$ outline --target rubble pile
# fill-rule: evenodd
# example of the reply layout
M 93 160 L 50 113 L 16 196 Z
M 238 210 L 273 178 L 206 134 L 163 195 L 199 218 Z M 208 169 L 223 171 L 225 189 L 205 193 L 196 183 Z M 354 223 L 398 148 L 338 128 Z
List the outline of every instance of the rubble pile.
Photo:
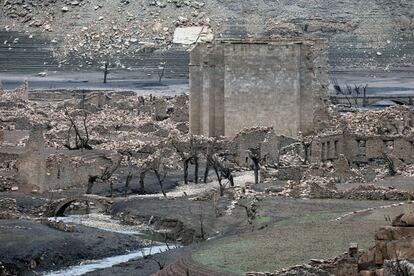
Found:
M 297 182 L 298 181 L 288 181 L 282 192 L 277 193 L 277 195 L 281 196 L 297 198 L 340 198 L 358 200 L 384 200 L 399 201 L 414 200 L 414 194 L 410 192 L 398 190 L 391 188 L 378 187 L 374 185 L 361 185 L 357 187 L 348 189 L 344 191 L 338 191 L 334 180 L 330 178 L 313 177 L 306 180 Z
M 414 130 L 413 112 L 409 107 L 401 105 L 401 106 L 388 107 L 382 110 L 371 110 L 362 112 L 358 112 L 336 113 L 332 114 L 333 120 L 330 125 L 332 126 L 326 129 L 324 133 L 320 133 L 321 136 L 335 134 L 354 134 L 360 136 L 376 136 L 383 135 L 400 136 L 413 134 Z
M 414 275 L 414 263 L 413 261 L 405 260 L 386 260 L 384 263 L 384 274 L 386 270 L 389 276 L 390 275 L 401 275 L 399 274 L 406 275 Z
M 300 182 L 292 181 L 288 181 L 286 186 L 285 186 L 283 191 L 277 195 L 298 198 L 335 198 L 340 196 L 339 192 L 338 192 L 333 178 L 328 179 L 319 177 L 313 177 Z
M 298 276 L 296 275 L 305 276 L 331 276 L 331 274 L 326 271 L 324 271 L 320 269 L 307 264 L 303 264 L 305 265 L 300 265 L 274 273 L 268 272 L 248 272 L 244 275 L 247 276 Z
M 384 275 L 400 275 L 398 274 L 393 274 L 396 264 L 401 263 L 408 269 L 412 269 L 412 263 L 414 259 L 414 248 L 412 245 L 414 241 L 414 214 L 409 212 L 398 215 L 395 219 L 394 219 L 391 226 L 383 226 L 375 233 L 375 246 L 361 255 L 358 262 L 362 271 L 371 271 L 378 267 L 382 267 Z M 405 275 L 412 275 L 410 274 L 402 274 Z
M 26 79 L 20 86 L 13 91 L 7 91 L 0 85 L 0 101 L 16 101 L 20 102 L 20 101 L 24 102 L 28 101 L 28 92 L 29 94 L 28 83 Z
M 16 181 L 14 177 L 7 176 L 1 175 L 0 176 L 0 192 L 9 191 L 13 189 L 13 187 L 16 187 Z
M 89 65 L 95 60 L 103 62 L 113 62 L 113 57 L 138 55 L 143 52 L 161 48 L 167 48 L 171 45 L 175 28 L 182 26 L 199 26 L 210 27 L 210 20 L 203 11 L 206 2 L 199 0 L 180 0 L 168 1 L 164 0 L 144 1 L 109 1 L 81 0 L 77 1 L 63 0 L 50 0 L 46 1 L 36 0 L 7 0 L 1 5 L 5 16 L 14 24 L 5 26 L 6 31 L 16 28 L 15 23 L 34 33 L 39 30 L 49 37 L 55 48 L 54 54 L 59 57 L 61 62 L 65 63 L 67 57 L 76 56 L 85 59 Z M 20 41 L 5 41 L 11 47 Z M 117 66 L 125 67 L 117 61 Z M 78 24 L 71 24 L 74 20 Z
M 305 159 L 301 150 L 303 146 L 299 143 L 295 143 L 283 148 L 282 148 L 280 152 L 279 163 L 282 166 L 297 166 L 305 164 Z
M 414 194 L 406 191 L 402 191 L 391 188 L 380 187 L 370 184 L 372 185 L 361 185 L 355 188 L 351 188 L 344 192 L 342 197 L 348 199 L 355 199 L 362 200 L 360 199 L 375 200 L 388 200 L 403 201 L 410 200 L 414 199 Z
M 170 98 L 147 96 L 143 97 L 127 96 L 106 97 L 104 93 L 97 93 L 101 96 L 92 95 L 86 99 L 73 99 L 62 102 L 53 102 L 43 103 L 32 101 L 17 102 L 9 95 L 14 93 L 6 92 L 4 96 L 0 96 L 0 104 L 12 107 L 0 109 L 0 125 L 13 125 L 14 129 L 29 129 L 35 126 L 43 129 L 46 145 L 55 148 L 63 148 L 67 141 L 72 119 L 84 136 L 87 129 L 90 143 L 95 148 L 111 150 L 117 150 L 121 144 L 130 145 L 134 147 L 140 146 L 142 141 L 152 141 L 167 137 L 170 132 L 177 129 L 181 133 L 188 133 L 188 99 L 186 95 L 175 98 Z M 101 98 L 106 99 L 102 104 Z M 72 127 L 72 137 L 74 135 Z
M 407 200 L 413 197 L 412 193 L 388 188 L 376 187 L 372 185 L 365 185 L 342 192 L 337 191 L 334 183 L 359 183 L 374 182 L 389 176 L 399 175 L 410 176 L 414 175 L 414 171 L 409 152 L 412 146 L 412 138 L 414 127 L 414 113 L 409 107 L 397 106 L 379 110 L 368 111 L 353 113 L 332 113 L 332 126 L 320 132 L 313 136 L 301 137 L 299 142 L 293 143 L 280 150 L 278 163 L 262 167 L 262 176 L 265 181 L 289 181 L 280 195 L 292 197 L 310 197 L 323 198 L 330 197 L 356 199 L 381 200 Z
M 48 219 L 43 219 L 42 218 L 41 223 L 50 227 L 57 230 L 65 232 L 75 232 L 76 230 L 76 226 L 74 225 L 67 224 L 60 220 L 59 221 Z
M 378 68 L 378 64 L 386 69 L 393 63 L 412 67 L 412 56 L 409 52 L 411 32 L 414 27 L 411 11 L 414 5 L 407 1 L 393 1 L 391 4 L 382 0 L 363 2 L 355 1 L 338 5 L 335 1 L 323 1 L 309 8 L 307 0 L 298 0 L 293 3 L 268 1 L 254 3 L 233 1 L 177 0 L 138 0 L 134 1 L 122 0 L 104 1 L 98 0 L 4 0 L 0 5 L 4 19 L 3 25 L 7 31 L 22 29 L 28 30 L 31 38 L 41 32 L 50 38 L 52 46 L 56 46 L 55 55 L 66 57 L 70 55 L 78 56 L 91 62 L 93 57 L 102 61 L 111 59 L 114 55 L 128 53 L 129 57 L 144 51 L 151 51 L 161 47 L 167 50 L 172 44 L 175 28 L 195 26 L 209 28 L 209 36 L 219 36 L 240 35 L 240 30 L 247 37 L 269 37 L 304 36 L 308 35 L 332 38 L 331 47 L 333 53 L 345 53 L 353 49 L 359 52 L 357 56 L 363 53 L 363 60 L 346 55 L 339 59 L 341 64 L 351 61 L 353 68 L 361 67 Z M 361 20 L 359 12 L 370 8 L 374 5 L 376 7 L 371 16 L 380 24 L 374 24 L 369 20 Z M 4 44 L 11 48 L 20 41 L 12 38 Z M 337 36 L 343 36 L 347 39 L 346 45 L 337 41 Z M 321 14 L 327 10 L 332 10 L 331 14 L 315 17 L 315 14 Z M 382 63 L 383 59 L 393 57 L 391 61 Z M 357 42 L 360 46 L 355 48 Z
M 20 213 L 18 209 L 16 200 L 11 198 L 4 198 L 0 199 L 0 219 L 14 219 L 19 218 L 21 214 Z

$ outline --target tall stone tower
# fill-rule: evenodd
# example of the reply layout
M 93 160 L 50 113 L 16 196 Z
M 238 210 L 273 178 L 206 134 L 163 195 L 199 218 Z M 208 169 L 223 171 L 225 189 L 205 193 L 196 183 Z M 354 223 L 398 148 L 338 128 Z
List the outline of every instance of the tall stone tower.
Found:
M 274 128 L 277 134 L 295 137 L 300 133 L 309 134 L 315 131 L 327 117 L 326 103 L 328 86 L 326 44 L 324 40 L 282 40 L 272 41 L 256 40 L 252 41 L 240 40 L 217 41 L 212 44 L 205 43 L 196 45 L 190 54 L 190 131 L 194 134 L 210 136 L 234 136 L 244 128 L 260 126 L 270 126 Z

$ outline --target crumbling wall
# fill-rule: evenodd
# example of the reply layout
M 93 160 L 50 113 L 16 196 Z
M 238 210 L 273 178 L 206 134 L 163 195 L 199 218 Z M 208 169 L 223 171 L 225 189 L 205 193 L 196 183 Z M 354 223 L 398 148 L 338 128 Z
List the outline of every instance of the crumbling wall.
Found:
M 263 162 L 267 164 L 274 164 L 278 163 L 279 159 L 280 150 L 284 147 L 298 141 L 292 138 L 284 136 L 280 136 L 276 134 L 273 128 L 269 127 L 256 127 L 258 128 L 245 129 L 239 133 L 234 137 L 233 141 L 236 147 L 236 156 L 235 161 L 241 166 L 245 166 L 247 167 L 251 165 L 251 161 L 249 158 L 249 149 L 260 149 L 260 154 Z
M 375 270 L 375 268 L 381 267 L 382 275 L 400 275 L 398 274 L 390 274 L 395 266 L 397 262 L 403 262 L 408 269 L 412 269 L 412 265 L 405 260 L 414 260 L 414 214 L 409 212 L 398 215 L 395 219 L 394 219 L 391 226 L 383 226 L 375 233 L 375 246 L 362 254 L 358 261 L 361 272 L 367 273 L 363 275 L 373 275 L 371 274 L 366 274 L 371 271 Z M 403 274 L 407 276 L 412 274 Z
M 43 149 L 45 144 L 45 140 L 43 134 L 43 129 L 40 127 L 35 127 L 30 131 L 29 136 L 29 138 L 26 143 L 26 150 L 29 151 L 38 151 Z
M 343 134 L 343 135 L 334 134 L 321 137 L 317 137 L 312 141 L 311 148 L 310 159 L 312 163 L 316 163 L 335 160 L 342 154 L 352 163 L 359 162 L 366 163 L 377 160 L 384 159 L 384 154 L 394 157 L 404 162 L 408 163 L 412 162 L 414 155 L 413 142 L 414 138 L 410 136 L 397 137 L 393 136 L 380 135 L 372 136 L 363 136 Z
M 74 187 L 82 188 L 86 188 L 88 181 L 90 175 L 102 175 L 102 168 L 111 164 L 109 160 L 102 158 L 102 154 L 92 151 L 84 152 L 80 151 L 62 151 L 48 150 L 45 152 L 31 151 L 20 157 L 17 164 L 18 170 L 18 181 L 24 190 L 37 190 L 41 192 L 59 189 L 66 189 Z

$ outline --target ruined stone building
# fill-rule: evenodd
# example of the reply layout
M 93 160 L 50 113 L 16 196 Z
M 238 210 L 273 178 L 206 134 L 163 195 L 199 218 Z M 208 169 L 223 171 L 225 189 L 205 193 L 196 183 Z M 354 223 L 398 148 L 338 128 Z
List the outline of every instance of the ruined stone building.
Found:
M 209 136 L 224 136 L 233 137 L 243 129 L 259 126 L 268 127 L 273 127 L 277 134 L 295 137 L 301 132 L 305 134 L 313 133 L 315 129 L 320 127 L 322 122 L 326 120 L 327 70 L 326 48 L 324 40 L 290 40 L 264 41 L 226 40 L 213 43 L 202 43 L 195 46 L 190 55 L 190 129 L 192 133 Z
M 20 190 L 30 192 L 35 190 L 41 192 L 59 189 L 77 188 L 85 190 L 90 175 L 101 175 L 104 167 L 111 165 L 111 161 L 107 157 L 111 154 L 107 151 L 97 150 L 86 151 L 78 150 L 57 149 L 45 147 L 44 143 L 43 129 L 34 127 L 31 131 L 9 130 L 0 130 L 0 167 L 10 167 L 10 172 L 4 176 L 11 176 Z M 11 143 L 13 140 L 20 144 L 21 139 L 25 141 L 21 146 Z M 16 171 L 11 170 L 14 163 L 16 163 Z
M 317 163 L 327 161 L 335 161 L 342 153 L 350 163 L 366 163 L 377 160 L 382 160 L 385 154 L 391 155 L 406 163 L 410 163 L 414 161 L 414 136 L 389 136 L 385 135 L 369 136 L 345 134 L 340 135 L 330 135 L 322 137 L 317 137 L 312 143 L 310 153 L 310 159 L 312 163 Z

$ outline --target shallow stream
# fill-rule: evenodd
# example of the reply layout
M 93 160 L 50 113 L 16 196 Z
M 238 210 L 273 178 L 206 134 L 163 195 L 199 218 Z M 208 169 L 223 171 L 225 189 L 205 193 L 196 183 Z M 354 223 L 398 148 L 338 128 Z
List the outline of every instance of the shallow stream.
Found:
M 47 272 L 42 275 L 44 276 L 76 276 L 101 269 L 109 268 L 116 265 L 130 261 L 130 260 L 160 253 L 176 247 L 174 246 L 169 246 L 159 243 L 155 243 L 150 246 L 136 250 L 120 255 L 94 260 L 83 261 L 81 264 L 72 266 L 56 271 Z M 127 225 L 123 225 L 117 220 L 113 219 L 107 215 L 96 213 L 85 215 L 72 215 L 64 217 L 49 218 L 49 220 L 59 221 L 63 221 L 64 223 L 82 225 L 99 229 L 106 231 L 114 232 L 129 235 L 134 235 L 143 236 L 146 234 L 142 231 L 149 230 L 146 225 L 131 226 Z

